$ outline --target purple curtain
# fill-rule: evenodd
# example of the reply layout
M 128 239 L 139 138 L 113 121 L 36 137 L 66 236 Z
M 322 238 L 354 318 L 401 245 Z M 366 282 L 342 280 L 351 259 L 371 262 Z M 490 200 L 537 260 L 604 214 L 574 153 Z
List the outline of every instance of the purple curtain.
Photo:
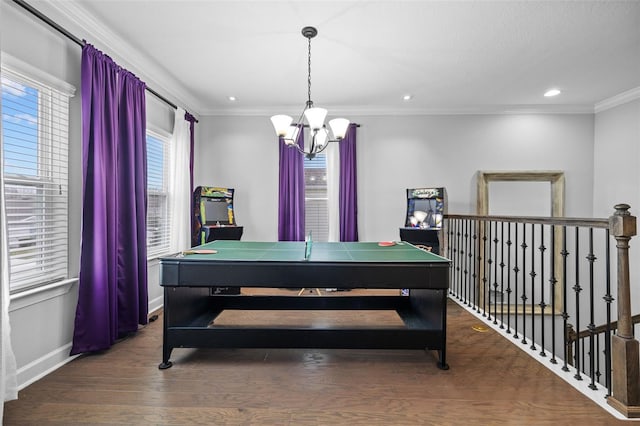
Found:
M 339 206 L 340 228 L 340 241 L 358 241 L 357 210 L 357 182 L 356 151 L 356 124 L 351 123 L 344 138 L 339 144 L 340 169 L 339 180 Z
M 103 350 L 109 348 L 119 337 L 136 330 L 139 324 L 146 324 L 148 314 L 146 252 L 146 120 L 145 85 L 132 74 L 122 69 L 110 58 L 87 43 L 82 50 L 81 84 L 83 164 L 83 218 L 78 300 L 71 354 Z
M 304 172 L 304 157 L 297 149 L 287 146 L 281 137 L 279 140 L 279 199 L 278 222 L 278 237 L 279 241 L 303 241 L 305 228 L 305 195 Z M 304 136 L 302 130 L 299 134 L 298 141 L 299 146 L 304 147 Z

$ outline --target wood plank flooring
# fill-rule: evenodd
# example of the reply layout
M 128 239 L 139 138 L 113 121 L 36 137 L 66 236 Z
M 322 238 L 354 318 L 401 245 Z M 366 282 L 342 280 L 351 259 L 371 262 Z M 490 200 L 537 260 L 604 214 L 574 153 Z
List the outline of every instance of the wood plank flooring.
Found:
M 608 425 L 628 423 L 618 420 L 493 331 L 478 333 L 471 328 L 480 322 L 455 303 L 450 302 L 448 316 L 448 372 L 437 369 L 435 353 L 414 350 L 176 349 L 172 353 L 173 368 L 158 370 L 162 349 L 162 317 L 103 353 L 80 357 L 21 391 L 18 400 L 5 403 L 4 420 L 5 425 L 278 425 Z M 287 312 L 274 314 L 262 313 L 244 316 L 246 322 L 263 321 L 328 321 L 327 317 L 316 313 Z M 359 312 L 332 314 L 334 322 L 382 323 L 395 324 L 398 318 L 385 312 Z

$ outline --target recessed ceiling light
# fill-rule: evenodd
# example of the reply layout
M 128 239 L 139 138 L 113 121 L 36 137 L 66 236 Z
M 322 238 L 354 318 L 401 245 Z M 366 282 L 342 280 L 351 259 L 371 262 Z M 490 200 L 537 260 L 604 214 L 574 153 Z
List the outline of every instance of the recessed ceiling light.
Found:
M 548 91 L 544 93 L 544 96 L 547 97 L 553 97 L 558 95 L 562 92 L 558 89 L 549 89 Z
M 228 96 L 228 100 L 233 102 L 236 101 L 236 97 L 234 96 Z
M 406 94 L 403 96 L 403 100 L 406 101 L 408 101 L 412 99 L 414 97 L 410 94 Z

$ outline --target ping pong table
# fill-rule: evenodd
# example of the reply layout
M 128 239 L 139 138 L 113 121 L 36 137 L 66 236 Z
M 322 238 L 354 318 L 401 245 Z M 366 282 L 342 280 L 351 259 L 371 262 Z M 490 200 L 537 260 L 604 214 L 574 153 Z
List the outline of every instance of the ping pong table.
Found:
M 279 348 L 426 349 L 438 351 L 438 368 L 449 369 L 446 360 L 446 311 L 450 261 L 403 242 L 384 247 L 374 242 L 333 243 L 307 242 L 254 242 L 218 240 L 194 248 L 186 252 L 162 258 L 160 283 L 164 289 L 163 355 L 159 369 L 171 368 L 170 356 L 174 348 Z M 349 326 L 331 327 L 324 325 L 306 326 L 216 326 L 215 319 L 227 309 L 256 310 L 395 310 L 403 324 L 399 326 Z M 229 287 L 287 288 L 398 289 L 398 295 L 299 296 L 295 295 L 213 295 L 210 288 Z M 400 289 L 409 289 L 408 295 L 401 295 Z

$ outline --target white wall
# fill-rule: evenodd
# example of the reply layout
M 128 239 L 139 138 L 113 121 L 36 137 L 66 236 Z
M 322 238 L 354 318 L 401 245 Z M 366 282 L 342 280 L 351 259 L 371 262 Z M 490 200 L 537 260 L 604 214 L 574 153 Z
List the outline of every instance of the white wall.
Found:
M 624 203 L 631 205 L 630 213 L 636 217 L 640 216 L 640 98 L 598 113 L 595 119 L 594 146 L 594 164 L 593 207 L 594 215 L 603 217 L 610 216 L 613 211 L 613 204 Z M 634 237 L 630 243 L 630 265 L 632 305 L 632 313 L 638 313 L 640 309 L 640 237 Z
M 69 169 L 70 188 L 69 199 L 70 204 L 69 227 L 69 269 L 71 277 L 78 277 L 79 261 L 81 186 L 73 182 L 81 182 L 81 135 L 80 120 L 72 117 L 80 117 L 80 48 L 33 18 L 12 2 L 2 1 L 1 6 L 1 50 L 76 87 L 75 97 L 70 100 L 70 121 L 69 160 L 71 165 L 78 165 Z M 67 359 L 72 338 L 77 296 L 77 283 L 68 287 L 17 299 L 13 295 L 10 304 L 10 322 L 12 330 L 12 342 L 18 365 L 18 385 L 28 383 Z
M 590 114 L 574 115 L 541 115 L 483 115 L 350 117 L 360 125 L 357 136 L 359 234 L 362 241 L 392 240 L 398 238 L 398 228 L 404 224 L 406 187 L 443 186 L 447 188 L 450 213 L 475 213 L 475 174 L 479 170 L 564 170 L 566 179 L 566 216 L 592 216 L 593 138 L 594 117 Z M 245 226 L 244 240 L 273 240 L 277 239 L 278 144 L 268 117 L 201 117 L 197 130 L 197 143 L 195 166 L 196 185 L 226 186 L 236 188 L 235 207 L 239 224 Z
M 214 186 L 235 188 L 234 208 L 238 225 L 244 226 L 243 240 L 268 241 L 277 241 L 278 169 L 278 144 L 269 118 L 259 117 L 201 117 L 200 123 L 196 125 L 196 141 L 194 164 L 194 186 Z
M 640 204 L 637 200 L 640 195 L 640 99 L 632 101 L 604 111 L 597 114 L 595 120 L 594 143 L 594 182 L 593 187 L 594 197 L 593 214 L 607 216 L 611 214 L 613 205 L 619 203 L 626 203 L 631 205 L 632 214 L 637 215 L 640 210 Z
M 80 250 L 80 234 L 82 191 L 80 77 L 81 48 L 27 13 L 13 2 L 1 0 L 0 7 L 1 50 L 12 56 L 74 86 L 77 94 L 70 101 L 69 177 L 70 181 L 69 246 L 69 277 L 78 277 Z M 10 322 L 12 329 L 12 342 L 18 365 L 18 385 L 23 387 L 68 360 L 73 333 L 77 295 L 77 282 L 67 286 L 29 295 L 12 295 L 10 305 Z M 173 109 L 149 94 L 147 98 L 147 115 L 156 131 L 171 132 L 173 125 Z M 149 261 L 149 300 L 150 310 L 162 305 L 162 289 L 159 285 L 159 270 L 157 261 Z

